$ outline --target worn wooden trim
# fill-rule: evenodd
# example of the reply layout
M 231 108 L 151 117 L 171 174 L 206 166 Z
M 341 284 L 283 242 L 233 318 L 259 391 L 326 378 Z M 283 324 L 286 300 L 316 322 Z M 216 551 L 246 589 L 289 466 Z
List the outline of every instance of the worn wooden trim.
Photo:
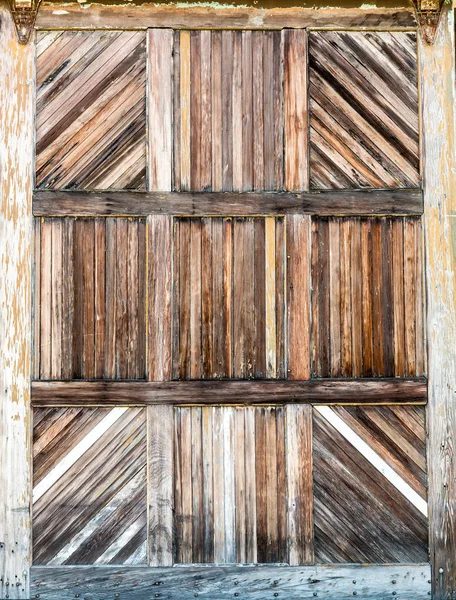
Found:
M 445 4 L 434 45 L 430 46 L 421 40 L 419 50 L 422 109 L 422 152 L 423 156 L 425 257 L 427 300 L 428 371 L 429 375 L 428 440 L 430 541 L 430 553 L 433 575 L 433 598 L 441 600 L 455 597 L 456 581 L 456 470 L 454 451 L 456 435 L 456 355 L 454 351 L 456 339 L 456 187 L 455 175 L 456 163 L 455 128 L 455 65 L 454 6 Z
M 298 29 L 312 27 L 345 29 L 353 27 L 366 29 L 375 28 L 389 28 L 393 29 L 416 28 L 416 18 L 413 8 L 378 8 L 370 7 L 366 10 L 355 8 L 325 9 L 301 8 L 278 8 L 266 9 L 250 7 L 222 7 L 196 6 L 185 8 L 181 6 L 149 4 L 122 6 L 95 4 L 85 7 L 75 4 L 63 4 L 46 4 L 40 9 L 36 24 L 37 29 L 139 29 L 154 28 L 195 29 L 251 29 L 256 30 L 290 28 Z
M 165 192 L 92 192 L 47 190 L 34 192 L 33 203 L 34 216 L 144 216 L 154 214 L 165 214 L 195 216 L 215 216 L 297 214 L 309 214 L 323 216 L 403 215 L 421 215 L 423 211 L 423 192 L 418 189 L 399 189 L 395 190 L 350 190 L 321 192 L 275 193 L 266 192 L 258 193 L 211 192 L 195 193 Z
M 425 378 L 390 379 L 326 379 L 297 381 L 273 380 L 213 380 L 153 382 L 139 381 L 38 381 L 32 382 L 32 402 L 34 406 L 96 406 L 129 405 L 136 406 L 160 404 L 180 405 L 191 404 L 195 405 L 214 404 L 241 404 L 245 405 L 279 403 L 352 404 L 392 404 L 396 403 L 425 404 L 427 396 L 427 382 Z
M 277 595 L 288 600 L 314 600 L 315 596 L 331 600 L 339 600 L 357 595 L 370 600 L 384 600 L 387 596 L 420 600 L 428 599 L 430 568 L 428 564 L 398 565 L 333 565 L 299 567 L 277 566 L 250 566 L 162 568 L 79 567 L 33 567 L 31 573 L 33 599 L 37 593 L 42 600 L 74 600 L 76 594 L 95 600 L 111 600 L 116 597 L 132 600 L 149 600 L 154 597 L 193 600 L 197 594 L 200 599 L 223 600 L 237 595 L 254 600 L 262 600 Z
M 1 492 L 0 523 L 0 598 L 29 599 L 29 572 L 31 548 L 30 508 L 31 500 L 31 470 L 30 433 L 31 423 L 30 400 L 32 317 L 31 303 L 33 239 L 32 204 L 34 124 L 34 43 L 25 46 L 18 43 L 16 30 L 5 4 L 0 4 L 0 132 L 0 433 L 0 488 Z

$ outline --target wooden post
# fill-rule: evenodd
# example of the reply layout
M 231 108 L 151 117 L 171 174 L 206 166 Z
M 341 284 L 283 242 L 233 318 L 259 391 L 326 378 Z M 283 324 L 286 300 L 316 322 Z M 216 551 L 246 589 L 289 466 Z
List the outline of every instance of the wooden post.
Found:
M 0 598 L 19 599 L 29 598 L 29 570 L 31 558 L 31 530 L 30 515 L 31 493 L 30 468 L 30 424 L 31 420 L 30 397 L 32 316 L 31 311 L 32 205 L 33 168 L 33 132 L 34 44 L 20 45 L 17 40 L 16 30 L 5 4 L 0 3 L 0 262 L 0 524 Z
M 428 449 L 430 534 L 430 553 L 433 575 L 433 599 L 438 600 L 456 599 L 456 472 L 454 454 L 456 439 L 456 228 L 455 135 L 455 73 L 454 6 L 445 4 L 435 43 L 431 46 L 421 41 L 420 58 L 422 101 L 422 118 L 423 178 L 425 197 L 424 223 L 426 247 L 427 314 L 429 394 L 428 427 L 429 434 Z

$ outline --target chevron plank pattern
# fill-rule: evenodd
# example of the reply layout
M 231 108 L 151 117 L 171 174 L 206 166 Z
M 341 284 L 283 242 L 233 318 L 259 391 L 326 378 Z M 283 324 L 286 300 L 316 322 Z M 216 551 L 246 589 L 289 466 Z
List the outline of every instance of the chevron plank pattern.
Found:
M 37 41 L 36 186 L 42 189 L 145 189 L 146 170 L 146 36 L 144 32 L 118 31 L 65 31 L 61 32 L 39 32 Z
M 33 545 L 34 563 L 42 565 L 117 564 L 146 564 L 147 509 L 146 504 L 146 430 L 144 410 L 123 408 L 103 409 L 60 408 L 34 410 L 34 438 Z
M 412 563 L 428 561 L 427 536 L 426 470 L 424 407 L 319 407 L 314 409 L 313 435 L 315 555 L 316 563 Z
M 419 169 L 418 105 L 416 33 L 412 32 L 324 32 L 311 32 L 309 39 L 310 115 L 311 188 L 379 188 L 418 187 L 420 182 Z

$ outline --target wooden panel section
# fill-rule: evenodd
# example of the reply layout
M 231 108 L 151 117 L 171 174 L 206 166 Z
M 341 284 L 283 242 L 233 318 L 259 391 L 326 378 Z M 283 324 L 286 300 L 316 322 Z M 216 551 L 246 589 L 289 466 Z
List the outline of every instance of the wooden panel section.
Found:
M 415 32 L 324 32 L 311 32 L 309 39 L 310 115 L 310 183 L 312 188 L 418 187 L 420 183 L 418 126 L 417 45 Z
M 313 456 L 314 466 L 314 486 L 315 558 L 317 562 L 344 563 L 393 563 L 418 562 L 426 559 L 428 555 L 427 541 L 428 537 L 427 524 L 425 435 L 424 409 L 419 407 L 317 407 L 314 412 Z
M 35 288 L 36 318 L 40 324 L 39 338 L 35 340 L 36 366 L 35 379 L 139 379 L 145 377 L 145 221 L 141 219 L 45 219 L 36 231 L 37 264 L 40 269 L 40 286 Z
M 246 404 L 283 403 L 354 404 L 425 404 L 427 397 L 427 382 L 425 378 L 398 379 L 348 379 L 317 379 L 301 381 L 252 380 L 248 381 L 201 381 L 135 382 L 134 386 L 129 382 L 51 382 L 37 381 L 32 383 L 32 401 L 35 406 L 134 405 L 157 404 Z
M 254 7 L 231 7 L 195 6 L 185 8 L 169 5 L 137 5 L 117 6 L 114 10 L 91 4 L 87 9 L 76 5 L 54 4 L 50 6 L 44 6 L 38 15 L 37 26 L 41 29 L 92 29 L 99 27 L 110 29 L 123 29 L 126 24 L 133 29 L 139 29 L 171 27 L 177 29 L 236 29 L 259 30 L 268 29 L 320 27 L 335 28 L 359 27 L 364 28 L 416 28 L 416 19 L 414 10 L 410 7 L 392 8 L 379 8 L 371 7 L 367 10 L 357 8 L 325 9 L 276 7 L 269 9 Z
M 174 118 L 174 159 L 179 168 L 174 171 L 174 189 L 180 191 L 242 191 L 283 189 L 283 45 L 281 32 L 194 31 L 175 32 L 175 53 L 179 58 L 179 66 L 175 62 Z
M 274 566 L 208 567 L 177 569 L 163 569 L 100 567 L 90 567 L 77 570 L 63 567 L 47 568 L 34 567 L 31 572 L 33 593 L 39 593 L 48 600 L 73 600 L 75 593 L 90 595 L 100 600 L 111 600 L 115 593 L 119 593 L 119 597 L 126 595 L 133 600 L 148 600 L 157 593 L 157 581 L 160 582 L 160 594 L 172 599 L 193 600 L 196 592 L 200 598 L 219 600 L 239 594 L 255 600 L 262 600 L 277 593 L 291 600 L 313 600 L 316 594 L 330 600 L 352 597 L 354 593 L 376 600 L 382 600 L 394 592 L 400 597 L 428 600 L 430 568 L 428 564 L 414 565 L 325 565 L 302 567 Z
M 172 171 L 172 119 L 173 97 L 173 31 L 169 29 L 149 29 L 148 34 L 148 121 L 148 190 L 157 191 L 168 191 L 172 189 L 171 175 Z
M 173 377 L 178 379 L 243 378 L 285 378 L 284 333 L 284 223 L 282 218 L 206 218 L 200 219 L 178 218 L 174 225 L 174 294 Z
M 33 42 L 26 46 L 17 44 L 17 34 L 8 6 L 1 4 L 0 10 L 0 143 L 0 350 L 0 462 L 2 466 L 0 476 L 1 499 L 0 520 L 0 598 L 29 599 L 29 570 L 31 558 L 30 497 L 31 462 L 30 457 L 30 386 L 32 359 L 32 284 L 33 231 L 32 212 L 34 116 L 33 106 L 34 86 L 24 84 L 33 81 L 34 73 Z
M 121 31 L 62 31 L 57 34 L 46 32 L 39 33 L 37 37 L 38 44 L 36 81 L 37 89 L 36 122 L 36 187 L 44 189 L 144 189 L 146 172 L 146 36 L 144 32 Z M 50 44 L 39 44 L 46 36 L 51 37 Z
M 317 219 L 313 220 L 312 247 L 312 335 L 313 346 L 312 371 L 314 376 L 321 377 L 421 376 L 425 373 L 424 354 L 425 343 L 423 319 L 423 244 L 421 223 L 419 219 L 359 218 L 337 219 Z
M 90 192 L 34 191 L 33 211 L 36 216 L 116 216 L 120 215 L 143 216 L 159 214 L 197 216 L 240 216 L 310 214 L 325 216 L 345 215 L 349 216 L 376 215 L 421 215 L 423 211 L 423 192 L 419 190 L 347 190 L 320 192 L 305 192 L 297 194 L 285 193 L 215 193 L 207 192 L 198 194 L 181 192 L 171 193 L 115 192 L 94 193 Z
M 146 564 L 147 509 L 146 494 L 146 435 L 145 410 L 136 408 L 92 409 L 68 409 L 34 410 L 34 421 L 33 558 L 35 564 L 45 565 L 116 564 Z
M 175 559 L 176 563 L 267 563 L 288 562 L 288 537 L 291 533 L 293 541 L 292 561 L 294 565 L 308 560 L 312 553 L 312 501 L 306 489 L 311 490 L 311 473 L 310 444 L 301 440 L 310 440 L 310 421 L 297 415 L 311 414 L 306 407 L 299 409 L 279 407 L 209 407 L 183 407 L 175 409 L 174 464 Z M 287 520 L 287 474 L 293 476 L 289 492 L 303 495 L 288 500 L 289 515 Z M 285 430 L 285 412 L 302 430 L 298 432 L 292 425 Z M 289 503 L 295 506 L 298 499 L 300 506 L 294 511 Z M 302 465 L 303 471 L 299 475 L 297 465 Z

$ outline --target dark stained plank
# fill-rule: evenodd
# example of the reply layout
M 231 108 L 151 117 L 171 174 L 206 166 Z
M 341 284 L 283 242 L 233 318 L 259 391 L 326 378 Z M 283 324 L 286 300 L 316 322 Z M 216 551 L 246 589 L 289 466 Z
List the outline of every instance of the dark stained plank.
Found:
M 419 215 L 423 213 L 422 190 L 399 189 L 397 190 L 347 190 L 320 192 L 282 193 L 225 193 L 209 192 L 203 193 L 102 192 L 34 191 L 33 212 L 35 216 L 104 216 L 117 215 L 144 216 L 156 214 L 169 214 L 203 216 L 236 216 L 288 214 L 312 214 L 324 216 L 346 215 L 351 216 L 374 215 Z M 254 162 L 254 179 L 256 171 Z
M 32 403 L 37 406 L 132 405 L 155 404 L 211 404 L 301 403 L 342 404 L 425 404 L 427 397 L 427 383 L 425 378 L 389 379 L 329 379 L 294 381 L 254 380 L 248 381 L 206 381 L 128 382 L 102 381 L 88 382 L 80 381 L 68 382 L 36 381 L 32 383 Z

